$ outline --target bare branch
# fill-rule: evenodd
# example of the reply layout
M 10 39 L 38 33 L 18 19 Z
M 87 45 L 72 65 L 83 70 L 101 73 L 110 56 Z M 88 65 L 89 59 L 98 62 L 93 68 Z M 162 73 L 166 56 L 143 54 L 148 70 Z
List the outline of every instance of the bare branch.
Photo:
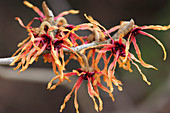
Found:
M 15 57 L 10 57 L 8 58 L 0 58 L 0 65 L 8 65 L 13 62 L 13 61 Z

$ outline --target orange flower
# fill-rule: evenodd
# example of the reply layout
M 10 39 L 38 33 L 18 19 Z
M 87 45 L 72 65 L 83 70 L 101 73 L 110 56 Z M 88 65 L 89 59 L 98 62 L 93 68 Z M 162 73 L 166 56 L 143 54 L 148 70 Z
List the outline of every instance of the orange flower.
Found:
M 140 50 L 136 42 L 136 40 L 135 36 L 139 34 L 141 34 L 149 37 L 153 39 L 162 47 L 164 54 L 164 59 L 165 61 L 167 54 L 166 56 L 166 52 L 165 48 L 161 42 L 152 35 L 141 30 L 149 29 L 160 30 L 166 30 L 170 28 L 170 26 L 156 26 L 150 25 L 152 26 L 148 26 L 136 27 L 138 26 L 134 27 L 126 37 L 128 37 L 126 44 L 126 55 L 124 60 L 123 61 L 123 62 L 127 62 L 126 61 L 128 54 L 129 48 L 131 43 L 133 43 L 135 49 L 139 59 L 142 65 L 147 68 L 151 68 L 156 69 L 155 67 L 149 64 L 145 63 L 142 59 Z
M 115 76 L 114 76 L 117 63 L 118 62 L 120 66 L 121 67 L 122 67 L 127 70 L 132 71 L 131 68 L 130 61 L 135 65 L 142 76 L 144 81 L 148 83 L 150 86 L 150 81 L 149 83 L 146 77 L 141 71 L 139 67 L 134 61 L 139 62 L 137 63 L 142 63 L 137 59 L 136 59 L 132 53 L 128 52 L 128 56 L 127 58 L 128 60 L 124 63 L 121 61 L 125 58 L 126 52 L 125 53 L 126 46 L 122 41 L 121 37 L 119 40 L 120 41 L 111 41 L 111 44 L 107 44 L 101 49 L 96 58 L 95 65 L 95 67 L 98 67 L 98 63 L 101 58 L 102 57 L 103 57 L 105 64 L 105 71 L 106 73 L 107 66 L 109 62 L 110 61 L 112 56 L 114 56 L 114 59 L 108 67 L 108 78 L 107 82 L 111 89 L 111 91 L 113 91 L 113 87 L 111 83 L 114 83 L 115 84 L 113 80 L 114 80 Z M 111 51 L 111 53 L 108 59 L 105 58 L 107 57 L 102 56 L 102 54 L 106 54 L 107 51 Z M 120 85 L 122 85 L 121 82 Z M 99 68 L 98 70 L 100 70 Z
M 31 8 L 40 15 L 40 18 L 35 17 L 27 26 L 24 25 L 22 21 L 19 17 L 16 17 L 16 19 L 22 27 L 26 28 L 29 33 L 29 37 L 20 43 L 18 45 L 19 49 L 13 54 L 13 56 L 17 55 L 14 60 L 10 65 L 12 66 L 16 63 L 18 62 L 16 69 L 20 68 L 22 66 L 21 70 L 19 72 L 26 70 L 30 64 L 31 64 L 35 61 L 37 61 L 39 56 L 43 54 L 45 62 L 52 62 L 53 69 L 55 74 L 59 75 L 56 68 L 57 67 L 60 73 L 61 77 L 62 80 L 63 78 L 63 71 L 65 68 L 65 64 L 64 57 L 63 48 L 65 48 L 71 51 L 76 55 L 81 58 L 77 53 L 70 48 L 70 47 L 78 45 L 76 41 L 78 39 L 84 43 L 83 39 L 73 32 L 78 30 L 80 26 L 75 26 L 67 24 L 67 22 L 62 24 L 60 17 L 61 17 L 70 13 L 75 14 L 79 12 L 75 10 L 66 11 L 58 15 L 55 19 L 58 23 L 57 22 L 55 26 L 53 21 L 55 20 L 48 19 L 52 17 L 47 17 L 50 15 L 48 11 L 50 11 L 46 5 L 44 1 L 43 4 L 43 10 L 45 14 L 45 16 L 37 7 L 33 6 L 30 2 L 24 1 L 24 4 Z M 35 28 L 31 26 L 33 22 L 37 18 L 40 22 L 40 26 Z M 59 57 L 61 57 L 62 61 L 59 60 Z
M 147 79 L 145 75 L 144 75 L 139 67 L 135 62 L 139 63 L 143 66 L 147 68 L 152 68 L 157 70 L 158 69 L 151 65 L 146 63 L 142 60 L 141 53 L 138 46 L 136 42 L 136 40 L 135 36 L 140 33 L 141 34 L 148 36 L 157 41 L 157 42 L 162 48 L 164 52 L 164 61 L 166 58 L 166 52 L 164 47 L 162 43 L 153 36 L 152 35 L 140 30 L 147 29 L 162 30 L 166 30 L 170 28 L 170 24 L 169 26 L 154 26 L 150 25 L 152 26 L 147 26 L 139 27 L 135 26 L 125 37 L 129 37 L 127 39 L 127 41 L 125 41 L 124 37 L 121 36 L 121 33 L 118 40 L 114 41 L 112 39 L 111 44 L 99 45 L 95 47 L 99 47 L 103 46 L 103 47 L 98 54 L 96 60 L 95 65 L 96 63 L 96 67 L 98 67 L 98 63 L 100 59 L 102 56 L 102 54 L 106 54 L 107 51 L 111 51 L 112 52 L 108 60 L 105 60 L 105 68 L 107 68 L 108 63 L 110 60 L 111 56 L 114 56 L 114 60 L 112 62 L 109 66 L 108 69 L 108 73 L 110 81 L 111 81 L 111 78 L 114 77 L 115 70 L 117 62 L 119 63 L 119 67 L 121 67 L 126 70 L 130 70 L 128 71 L 132 72 L 130 61 L 133 65 L 135 65 L 138 70 L 142 76 L 143 80 L 149 85 L 151 84 Z M 131 53 L 129 51 L 130 45 L 132 42 L 134 46 L 139 59 L 139 60 Z M 103 57 L 103 59 L 107 59 L 105 58 Z M 99 70 L 101 69 L 95 68 Z M 110 82 L 110 85 L 112 88 L 111 84 Z
M 84 69 L 76 69 L 78 70 L 73 70 L 73 72 L 67 73 L 64 74 L 64 79 L 66 79 L 70 81 L 68 78 L 74 75 L 78 75 L 79 77 L 70 93 L 65 97 L 64 102 L 61 106 L 60 112 L 62 112 L 65 107 L 66 103 L 70 98 L 73 92 L 75 91 L 74 105 L 77 113 L 79 113 L 78 106 L 79 108 L 77 100 L 77 92 L 79 88 L 83 81 L 83 80 L 87 80 L 88 81 L 87 85 L 88 91 L 89 96 L 91 97 L 94 103 L 94 106 L 97 112 L 102 110 L 103 108 L 103 103 L 99 95 L 99 92 L 97 87 L 99 87 L 103 90 L 109 93 L 109 94 L 113 101 L 114 101 L 114 98 L 112 93 L 98 81 L 96 79 L 94 75 L 97 74 L 102 74 L 104 73 L 95 71 L 87 72 L 82 70 Z M 52 82 L 60 77 L 58 76 L 54 77 L 48 84 L 47 89 L 48 89 L 52 90 L 56 88 L 56 86 L 60 84 L 62 81 L 63 80 L 59 80 L 55 85 L 52 85 Z M 97 98 L 99 102 L 99 106 L 97 105 L 95 97 Z

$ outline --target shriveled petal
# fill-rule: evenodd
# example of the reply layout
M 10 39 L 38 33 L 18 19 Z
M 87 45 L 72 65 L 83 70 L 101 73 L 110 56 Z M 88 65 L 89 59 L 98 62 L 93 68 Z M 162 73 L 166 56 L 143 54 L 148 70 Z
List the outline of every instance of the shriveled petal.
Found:
M 84 78 L 80 77 L 79 78 L 76 82 L 73 88 L 69 94 L 65 97 L 64 102 L 61 106 L 60 111 L 61 113 L 65 107 L 66 103 L 70 98 L 73 92 L 77 87 L 79 85 L 82 83 L 83 79 Z
M 19 17 L 15 17 L 15 21 L 16 19 L 22 27 L 27 28 L 23 23 L 21 19 Z
M 109 29 L 108 32 L 109 33 L 111 33 L 119 29 L 120 27 L 120 25 L 116 26 L 115 26 Z M 106 34 L 106 32 L 103 33 Z
M 93 53 L 93 49 L 91 49 L 88 51 L 87 58 L 89 60 Z
M 78 45 L 73 35 L 72 34 L 74 33 L 70 34 L 70 38 L 73 45 L 74 46 L 78 46 Z
M 71 13 L 72 14 L 78 14 L 79 12 L 79 10 L 68 10 L 70 11 L 65 11 L 61 13 L 53 19 L 55 19 L 55 20 L 60 17 L 62 17 Z
M 115 57 L 113 61 L 110 65 L 108 69 L 108 75 L 110 79 L 113 75 L 114 71 L 116 67 L 117 59 L 118 61 L 120 51 L 118 50 L 116 53 Z M 113 67 L 113 72 L 111 71 L 112 69 Z
M 156 25 L 150 25 L 148 26 L 144 26 L 140 28 L 144 29 L 148 29 L 159 30 L 166 30 L 170 29 L 170 25 L 166 26 Z
M 18 49 L 12 56 L 12 57 L 15 56 L 20 50 L 20 54 L 21 53 L 29 47 L 32 43 L 33 42 L 29 41 L 28 42 Z
M 23 47 L 21 47 L 22 49 L 19 49 L 13 55 L 17 54 L 19 51 L 21 52 L 14 58 L 13 62 L 10 64 L 10 66 L 13 66 L 18 60 L 22 59 L 22 57 L 25 57 L 29 51 L 32 46 L 32 44 L 31 41 L 28 42 Z M 29 49 L 28 48 L 29 48 Z M 21 51 L 20 51 L 21 50 Z
M 47 88 L 48 89 L 50 89 L 52 85 L 52 82 L 60 77 L 58 74 L 57 76 L 53 77 L 51 81 L 48 83 Z
M 77 56 L 76 58 L 75 54 L 71 54 L 71 52 L 69 58 L 65 61 L 65 65 L 67 65 L 70 60 L 73 59 L 77 60 Z
M 61 63 L 58 56 L 58 53 L 54 50 L 54 46 L 51 46 L 51 55 L 52 55 L 55 61 L 55 62 L 58 66 L 61 66 Z M 52 43 L 52 42 L 51 42 Z M 52 45 L 52 44 L 51 45 Z
M 56 27 L 58 26 L 52 26 L 48 29 L 47 34 L 49 34 L 49 32 L 60 28 Z
M 141 63 L 133 54 L 129 52 L 128 57 L 133 60 L 139 63 Z
M 95 83 L 95 78 L 93 77 L 91 77 L 91 82 L 95 92 L 99 95 L 99 91 L 97 85 L 97 83 Z
M 146 77 L 142 72 L 138 65 L 137 64 L 132 61 L 134 60 L 131 60 L 132 64 L 135 65 L 138 70 L 142 76 L 143 80 L 149 85 L 151 85 L 151 82 L 148 81 Z
M 119 66 L 121 69 L 121 67 L 126 70 L 129 70 L 129 72 L 132 72 L 130 61 L 128 58 L 124 64 L 120 59 L 122 58 L 118 59 Z
M 58 83 L 50 87 L 50 90 L 54 90 L 59 84 L 63 82 L 63 79 L 58 79 L 60 80 L 57 82 Z M 60 76 L 58 77 L 60 78 Z
M 79 77 L 80 75 L 80 74 L 77 70 L 73 70 L 73 72 L 77 74 Z
M 151 65 L 146 63 L 142 60 L 141 53 L 138 46 L 136 42 L 136 40 L 134 36 L 132 36 L 132 41 L 135 48 L 137 54 L 142 66 L 146 67 L 147 68 L 152 68 L 156 70 L 158 69 L 156 68 L 155 67 Z
M 20 47 L 26 43 L 30 38 L 30 36 L 24 40 L 17 45 L 19 47 Z
M 27 1 L 24 1 L 23 3 L 30 8 L 32 8 L 37 14 L 43 18 L 45 18 L 45 15 L 38 9 L 40 8 L 38 8 Z
M 42 54 L 45 49 L 47 45 L 47 43 L 45 43 L 40 50 L 35 53 L 37 54 L 34 54 L 34 55 L 31 59 L 29 63 L 32 64 L 38 56 Z M 35 43 L 35 45 L 36 45 L 36 44 Z
M 132 34 L 130 33 L 127 40 L 126 44 L 125 53 L 125 57 L 123 61 L 123 63 L 125 63 L 127 59 L 129 51 L 130 45 L 130 39 Z
M 98 64 L 102 56 L 102 55 L 101 51 L 100 54 L 99 52 L 95 60 L 95 69 L 96 71 L 100 71 L 99 67 L 98 69 Z
M 62 59 L 62 64 L 64 70 L 65 68 L 65 64 L 64 57 L 63 48 L 60 48 L 60 56 Z
M 117 86 L 119 91 L 122 91 L 123 90 L 122 87 L 120 87 L 123 85 L 121 81 L 117 80 L 115 76 L 114 77 L 113 75 L 111 80 L 115 86 Z M 120 85 L 121 85 L 121 86 L 120 86 Z
M 90 78 L 87 77 L 88 81 L 88 91 L 89 95 L 92 99 L 94 103 L 94 106 L 97 112 L 98 112 L 98 107 L 100 112 L 103 108 L 103 103 L 100 97 L 93 89 L 93 87 L 90 81 Z M 98 99 L 99 103 L 99 108 L 95 100 L 94 96 Z
M 23 62 L 19 62 L 15 68 L 13 69 L 16 70 L 21 67 L 22 63 Z
M 35 38 L 32 32 L 29 32 L 29 34 L 31 38 L 31 40 L 34 46 L 37 50 L 42 50 L 37 46 L 36 46 L 34 41 L 36 40 L 34 40 Z
M 97 85 L 104 91 L 108 93 L 109 93 L 109 94 L 112 99 L 112 101 L 116 101 L 115 100 L 112 93 L 105 87 L 101 84 L 102 83 L 97 82 Z
M 77 100 L 77 92 L 82 82 L 78 84 L 75 90 L 75 96 L 74 101 L 74 105 L 76 109 L 76 113 L 79 113 L 79 109 L 78 111 L 79 106 Z
M 112 40 L 113 40 L 108 31 L 100 24 L 90 16 L 87 16 L 85 13 L 84 15 L 88 21 L 89 21 L 93 24 L 98 26 L 101 27 L 110 38 Z
M 56 69 L 56 64 L 54 58 L 52 58 L 52 62 L 51 60 L 52 64 L 53 70 L 56 75 L 60 75 L 59 74 Z
M 72 33 L 72 34 L 75 38 L 80 40 L 83 45 L 84 43 L 84 39 L 83 41 L 82 37 L 80 37 L 74 33 Z

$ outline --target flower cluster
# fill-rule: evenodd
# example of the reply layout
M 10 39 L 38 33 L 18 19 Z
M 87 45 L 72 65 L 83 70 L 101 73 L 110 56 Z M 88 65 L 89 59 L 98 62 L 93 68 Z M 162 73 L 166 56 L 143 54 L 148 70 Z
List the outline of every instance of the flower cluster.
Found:
M 33 9 L 40 17 L 36 17 L 29 23 L 25 26 L 20 18 L 16 16 L 16 20 L 18 20 L 19 24 L 27 30 L 29 35 L 25 40 L 18 44 L 19 49 L 12 55 L 15 56 L 14 61 L 9 65 L 13 66 L 17 62 L 17 66 L 13 69 L 17 69 L 21 68 L 19 72 L 26 70 L 30 64 L 31 64 L 35 61 L 38 61 L 39 56 L 43 56 L 45 62 L 52 63 L 53 70 L 56 75 L 48 84 L 47 89 L 53 90 L 61 83 L 65 80 L 71 81 L 69 78 L 72 76 L 76 76 L 78 77 L 77 81 L 73 87 L 72 91 L 65 97 L 63 105 L 61 107 L 61 113 L 65 106 L 66 102 L 68 101 L 74 91 L 75 93 L 75 97 L 74 102 L 75 108 L 77 113 L 79 112 L 78 107 L 77 96 L 77 92 L 83 81 L 87 79 L 87 87 L 89 96 L 92 98 L 96 111 L 101 111 L 103 108 L 103 103 L 101 99 L 99 94 L 98 87 L 109 94 L 114 102 L 114 98 L 112 93 L 115 86 L 117 87 L 119 91 L 122 91 L 122 82 L 115 78 L 115 72 L 117 64 L 124 69 L 132 72 L 131 65 L 132 63 L 137 68 L 139 72 L 142 76 L 143 80 L 149 85 L 151 84 L 146 77 L 142 72 L 138 65 L 140 63 L 143 67 L 157 69 L 153 66 L 144 62 L 142 59 L 140 50 L 137 44 L 135 36 L 139 34 L 145 35 L 153 39 L 162 47 L 164 54 L 164 61 L 166 58 L 166 52 L 164 47 L 162 43 L 152 35 L 142 31 L 147 29 L 160 30 L 168 30 L 170 26 L 158 26 L 160 25 L 152 26 L 154 25 L 146 26 L 136 26 L 133 20 L 123 22 L 119 25 L 107 30 L 98 22 L 91 17 L 85 14 L 85 18 L 90 22 L 77 25 L 68 24 L 66 18 L 63 16 L 70 14 L 77 14 L 80 12 L 76 10 L 65 11 L 55 16 L 54 16 L 51 10 L 47 6 L 44 1 L 42 5 L 44 11 L 42 12 L 36 7 L 30 3 L 24 0 L 24 4 Z M 64 66 L 68 64 L 70 59 L 74 59 L 79 61 L 81 67 L 72 71 L 72 72 L 67 73 L 62 72 L 67 69 Z M 79 30 L 88 30 L 92 33 L 88 36 L 80 36 L 75 32 Z M 138 58 L 135 57 L 130 51 L 130 44 L 133 44 Z M 39 21 L 40 25 L 36 27 L 31 26 L 35 20 Z M 104 67 L 102 70 L 99 63 L 102 59 L 104 62 Z M 65 52 L 69 53 L 69 57 L 66 61 L 64 55 Z M 108 87 L 103 86 L 100 79 L 104 79 L 102 81 L 106 82 Z M 117 31 L 111 38 L 110 33 L 114 32 Z M 52 85 L 55 80 L 58 80 L 56 84 Z M 96 99 L 98 99 L 99 105 L 96 103 Z M 89 64 L 91 60 L 91 66 Z

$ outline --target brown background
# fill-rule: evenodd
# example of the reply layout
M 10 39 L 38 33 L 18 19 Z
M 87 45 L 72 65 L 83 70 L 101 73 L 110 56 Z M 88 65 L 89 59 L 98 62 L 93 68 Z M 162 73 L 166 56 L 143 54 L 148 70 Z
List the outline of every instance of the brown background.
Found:
M 111 112 L 118 113 L 161 113 L 170 113 L 170 110 L 168 106 L 170 103 L 170 91 L 168 82 L 170 74 L 169 67 L 170 61 L 170 57 L 168 56 L 166 61 L 163 61 L 163 53 L 160 47 L 153 40 L 146 37 L 142 37 L 140 34 L 137 38 L 144 60 L 156 66 L 160 70 L 156 71 L 151 69 L 147 69 L 141 68 L 148 78 L 152 83 L 152 85 L 148 86 L 143 82 L 139 73 L 135 68 L 133 68 L 134 72 L 132 73 L 127 72 L 118 68 L 117 75 L 122 81 L 124 85 L 124 92 L 118 92 L 115 90 L 114 94 L 117 102 L 112 102 L 106 93 L 101 92 L 104 102 L 104 109 L 101 113 L 107 113 Z M 77 24 L 83 22 L 88 22 L 82 14 L 86 13 L 93 16 L 99 22 L 108 29 L 109 28 L 118 24 L 123 20 L 127 20 L 134 19 L 137 25 L 146 25 L 150 24 L 157 25 L 155 24 L 165 25 L 170 24 L 170 1 L 166 0 L 98 0 L 47 0 L 47 3 L 56 15 L 62 11 L 72 9 L 76 9 L 80 10 L 79 16 L 67 16 L 69 23 Z M 70 90 L 60 86 L 53 92 L 50 92 L 45 89 L 46 85 L 45 83 L 38 83 L 29 81 L 25 82 L 21 80 L 19 81 L 8 79 L 0 78 L 0 113 L 32 113 L 36 112 L 37 113 L 58 112 L 59 106 L 61 104 L 64 97 Z M 8 57 L 12 55 L 17 48 L 17 44 L 25 38 L 27 37 L 27 33 L 25 29 L 20 26 L 16 20 L 15 22 L 15 17 L 18 16 L 22 19 L 25 24 L 29 22 L 33 17 L 38 15 L 31 9 L 27 7 L 22 4 L 22 0 L 0 0 L 0 57 Z M 164 43 L 165 46 L 168 53 L 170 53 L 170 48 L 169 44 L 170 40 L 170 31 L 163 32 L 157 31 L 148 30 L 149 33 L 151 33 Z M 41 57 L 38 63 L 34 63 L 31 67 L 34 68 L 38 67 L 43 68 L 49 68 L 52 66 L 49 64 L 43 64 Z M 30 2 L 37 6 L 41 9 L 42 0 L 30 0 Z M 73 112 L 69 110 L 75 111 L 72 105 L 73 101 L 71 99 L 68 105 L 65 112 Z M 70 70 L 77 66 L 71 64 L 66 67 Z M 56 101 L 58 98 L 56 97 L 61 97 L 60 100 Z M 83 113 L 83 111 L 79 110 Z M 23 74 L 24 77 L 24 71 Z

